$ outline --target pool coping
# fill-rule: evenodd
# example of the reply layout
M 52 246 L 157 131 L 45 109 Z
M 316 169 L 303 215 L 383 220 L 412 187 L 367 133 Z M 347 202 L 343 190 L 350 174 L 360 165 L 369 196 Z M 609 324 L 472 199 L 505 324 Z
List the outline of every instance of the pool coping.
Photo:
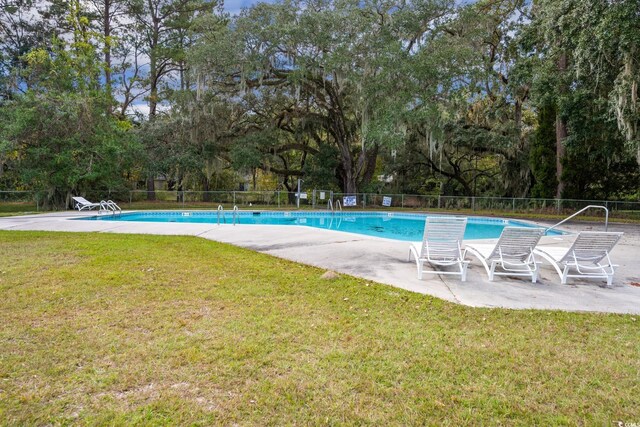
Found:
M 469 257 L 471 261 L 467 281 L 462 283 L 457 276 L 425 275 L 421 281 L 417 279 L 415 262 L 408 262 L 408 242 L 331 230 L 302 226 L 281 225 L 205 224 L 143 222 L 68 221 L 95 215 L 95 211 L 82 212 L 70 211 L 66 212 L 20 216 L 0 217 L 0 230 L 26 230 L 173 235 L 188 235 L 231 244 L 297 262 L 362 278 L 368 280 L 474 307 L 522 309 L 535 309 L 640 314 L 640 288 L 630 283 L 640 283 L 640 226 L 633 224 L 610 224 L 609 231 L 625 231 L 625 236 L 612 252 L 611 257 L 618 265 L 612 289 L 604 287 L 604 280 L 573 279 L 566 285 L 561 285 L 557 274 L 548 263 L 544 263 L 537 284 L 515 277 L 502 277 L 490 283 L 483 267 L 475 258 Z M 602 230 L 602 224 L 574 224 L 563 226 L 563 230 L 574 234 L 543 237 L 541 244 L 566 246 L 575 238 L 575 232 L 586 229 Z M 518 218 L 512 220 L 546 226 L 552 225 Z M 486 239 L 481 242 L 494 242 L 496 239 Z
M 347 227 L 353 218 L 402 219 L 417 220 L 421 221 L 418 225 L 422 225 L 428 213 L 377 211 L 341 211 L 337 212 L 319 211 L 284 211 L 264 210 L 210 211 L 183 209 L 182 210 L 132 210 L 114 214 L 97 214 L 76 218 L 72 220 L 89 220 L 113 222 L 118 218 L 138 215 L 149 218 L 164 216 L 170 214 L 174 221 L 165 218 L 159 223 L 180 223 L 250 225 L 264 226 L 269 225 L 306 226 L 322 230 L 332 230 L 406 242 L 419 241 L 422 237 L 423 232 L 421 229 L 414 239 L 396 238 L 379 234 L 369 234 L 354 230 L 340 229 L 340 222 Z M 521 219 L 508 219 L 495 217 L 477 216 L 449 215 L 468 218 L 468 225 L 489 225 L 510 226 L 541 227 L 534 222 Z M 285 218 L 304 219 L 305 222 L 278 224 L 254 224 L 243 222 L 248 218 L 282 217 L 284 213 Z M 321 217 L 325 219 L 330 219 L 331 223 L 327 228 L 307 223 L 306 219 Z M 205 218 L 212 222 L 198 221 L 180 221 L 179 218 Z M 136 219 L 128 221 L 135 222 L 155 222 L 149 219 Z M 555 229 L 551 235 L 562 235 L 562 231 Z M 337 217 L 339 221 L 335 228 L 331 225 Z M 219 215 L 223 215 L 222 222 Z M 483 236 L 483 240 L 488 238 Z

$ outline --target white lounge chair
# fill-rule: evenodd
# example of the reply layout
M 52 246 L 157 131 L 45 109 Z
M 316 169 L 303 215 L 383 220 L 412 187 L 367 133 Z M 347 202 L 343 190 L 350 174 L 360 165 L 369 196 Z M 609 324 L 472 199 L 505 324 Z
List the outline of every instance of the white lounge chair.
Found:
M 462 282 L 466 280 L 467 267 L 469 262 L 464 260 L 461 245 L 466 227 L 467 219 L 458 217 L 427 217 L 422 242 L 415 242 L 410 245 L 409 260 L 413 257 L 416 262 L 418 273 L 418 278 L 422 279 L 423 273 L 446 274 L 460 275 Z M 449 266 L 458 265 L 458 271 L 424 270 L 424 263 L 429 263 L 435 266 Z
M 622 232 L 585 232 L 579 233 L 573 244 L 568 248 L 539 246 L 535 249 L 535 253 L 548 260 L 558 273 L 561 279 L 561 284 L 567 284 L 567 277 L 586 278 L 599 278 L 607 280 L 607 287 L 611 287 L 614 274 L 614 265 L 611 261 L 609 254 L 612 249 L 622 237 Z M 574 274 L 568 274 L 572 270 L 576 270 Z
M 533 251 L 545 231 L 541 228 L 521 227 L 505 227 L 502 232 L 496 244 L 465 244 L 465 257 L 468 252 L 480 259 L 488 275 L 491 282 L 496 275 L 511 276 L 529 276 L 535 284 L 537 280 L 538 270 L 538 263 L 535 259 Z M 500 267 L 501 271 L 496 272 L 496 267 Z
M 86 209 L 90 210 L 96 207 L 100 208 L 101 204 L 99 203 L 93 203 L 85 199 L 84 197 L 79 196 L 77 197 L 72 197 L 75 203 L 74 202 L 74 207 L 80 211 Z

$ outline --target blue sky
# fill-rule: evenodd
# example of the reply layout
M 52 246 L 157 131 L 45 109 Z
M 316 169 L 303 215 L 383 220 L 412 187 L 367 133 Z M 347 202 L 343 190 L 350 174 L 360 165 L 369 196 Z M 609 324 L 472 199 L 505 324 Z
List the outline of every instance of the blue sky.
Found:
M 232 14 L 238 14 L 242 8 L 249 7 L 257 3 L 261 2 L 260 0 L 224 0 L 224 10 Z M 471 4 L 476 0 L 456 0 L 456 4 L 461 5 Z M 273 3 L 275 0 L 262 0 L 262 2 Z
M 224 10 L 232 14 L 238 14 L 242 8 L 249 7 L 259 2 L 258 0 L 224 0 Z M 267 2 L 272 2 L 271 0 Z

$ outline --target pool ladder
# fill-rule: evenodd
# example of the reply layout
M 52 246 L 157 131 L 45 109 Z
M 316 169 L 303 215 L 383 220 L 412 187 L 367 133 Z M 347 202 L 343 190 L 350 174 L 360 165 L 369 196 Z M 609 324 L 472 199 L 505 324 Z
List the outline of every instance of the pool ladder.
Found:
M 223 223 L 226 223 L 226 219 L 224 213 L 224 209 L 222 205 L 219 205 L 217 209 L 217 224 L 220 225 L 220 220 L 222 216 L 222 219 Z M 239 222 L 239 210 L 237 206 L 238 205 L 234 205 L 232 217 L 233 222 L 232 224 L 234 225 Z
M 339 211 L 342 211 L 342 206 L 339 199 L 336 199 L 335 208 L 334 210 L 334 205 L 331 199 L 329 199 L 327 203 L 327 210 L 331 210 L 332 213 L 336 212 L 335 211 L 335 209 L 339 209 Z
M 101 214 L 106 213 L 116 214 L 121 214 L 122 210 L 116 203 L 111 200 L 101 200 L 100 203 L 99 213 Z

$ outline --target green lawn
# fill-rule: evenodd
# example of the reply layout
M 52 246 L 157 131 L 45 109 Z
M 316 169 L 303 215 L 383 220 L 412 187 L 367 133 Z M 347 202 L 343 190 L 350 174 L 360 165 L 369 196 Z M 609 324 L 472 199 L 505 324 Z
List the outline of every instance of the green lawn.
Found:
M 614 421 L 640 422 L 640 318 L 633 316 L 469 308 L 355 278 L 321 279 L 324 271 L 194 237 L 177 237 L 0 231 L 0 424 L 13 425 L 107 424 L 182 425 L 353 425 L 496 424 L 497 419 L 508 425 L 611 425 Z
M 38 212 L 37 206 L 34 204 L 26 202 L 0 202 L 0 217 L 9 216 L 31 214 Z

